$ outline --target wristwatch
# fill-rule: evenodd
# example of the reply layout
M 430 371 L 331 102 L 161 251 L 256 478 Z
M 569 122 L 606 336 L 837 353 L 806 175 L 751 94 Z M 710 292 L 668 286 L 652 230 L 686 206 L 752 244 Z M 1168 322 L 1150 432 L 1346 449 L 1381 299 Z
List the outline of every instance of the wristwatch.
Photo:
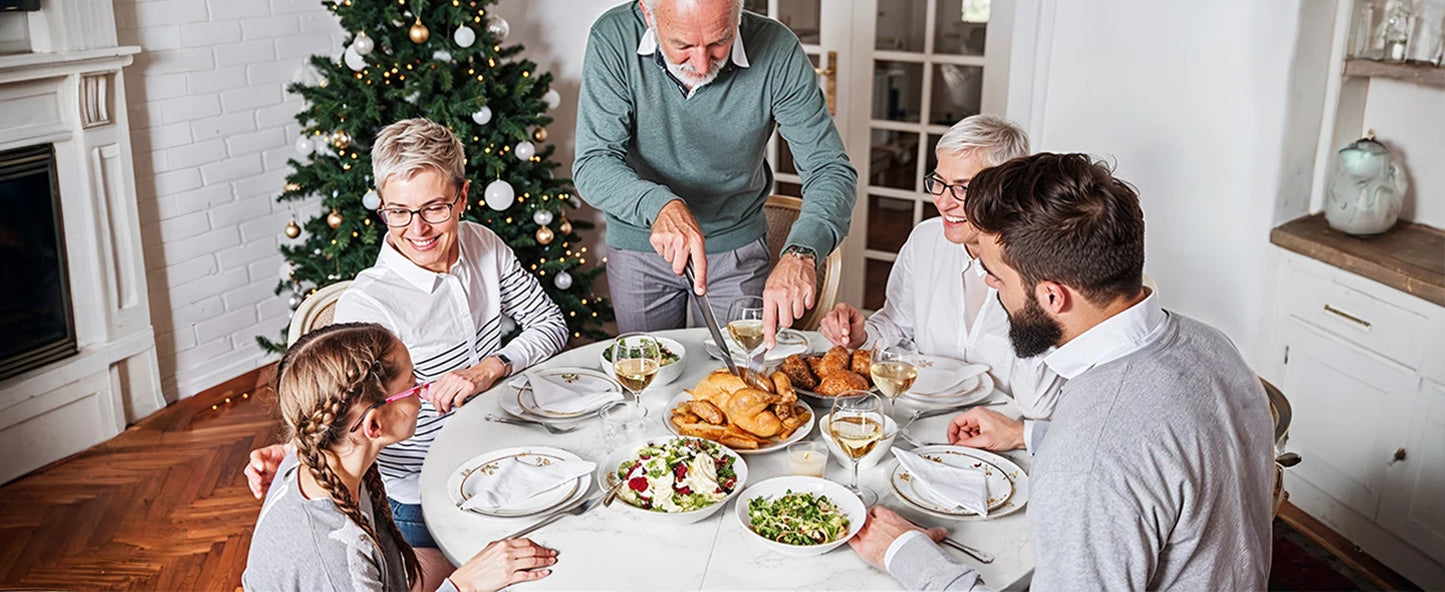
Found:
M 782 251 L 782 255 L 795 255 L 801 258 L 813 258 L 816 264 L 818 258 L 815 251 L 807 247 L 799 245 L 789 245 Z
M 510 358 L 503 353 L 498 352 L 492 355 L 504 364 L 504 376 L 511 376 L 513 369 L 513 364 Z

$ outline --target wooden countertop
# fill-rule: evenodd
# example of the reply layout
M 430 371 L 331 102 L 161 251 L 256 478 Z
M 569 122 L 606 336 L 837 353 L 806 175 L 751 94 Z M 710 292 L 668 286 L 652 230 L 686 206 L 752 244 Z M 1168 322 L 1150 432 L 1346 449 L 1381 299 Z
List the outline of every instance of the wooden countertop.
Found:
M 1445 231 L 1428 226 L 1402 221 L 1384 235 L 1367 238 L 1354 237 L 1330 228 L 1322 213 L 1296 219 L 1272 230 L 1270 239 L 1273 244 L 1371 279 L 1438 305 L 1445 306 Z

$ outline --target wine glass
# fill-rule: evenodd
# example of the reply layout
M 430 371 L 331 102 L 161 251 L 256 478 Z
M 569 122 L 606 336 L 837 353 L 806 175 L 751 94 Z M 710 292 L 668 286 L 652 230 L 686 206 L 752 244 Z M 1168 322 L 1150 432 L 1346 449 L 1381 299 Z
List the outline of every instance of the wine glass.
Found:
M 887 397 L 891 407 L 900 396 L 909 391 L 916 380 L 918 373 L 918 353 L 913 343 L 908 339 L 877 345 L 871 355 L 870 373 L 874 383 L 882 394 Z
M 764 342 L 763 317 L 763 298 L 755 296 L 741 296 L 731 303 L 729 310 L 727 329 L 733 340 L 745 350 L 746 359 L 751 371 L 753 358 L 760 353 Z
M 619 336 L 613 344 L 612 361 L 613 372 L 619 383 L 634 396 L 634 399 L 640 402 L 640 395 L 650 384 L 661 366 L 661 346 L 654 337 L 643 333 L 632 333 Z
M 865 505 L 873 505 L 878 499 L 872 491 L 860 488 L 858 484 L 858 465 L 860 460 L 875 448 L 878 443 L 885 438 L 886 419 L 883 408 L 883 399 L 877 395 L 861 391 L 847 391 L 837 396 L 834 400 L 829 418 L 827 434 L 850 461 L 852 482 L 847 488 L 859 497 Z

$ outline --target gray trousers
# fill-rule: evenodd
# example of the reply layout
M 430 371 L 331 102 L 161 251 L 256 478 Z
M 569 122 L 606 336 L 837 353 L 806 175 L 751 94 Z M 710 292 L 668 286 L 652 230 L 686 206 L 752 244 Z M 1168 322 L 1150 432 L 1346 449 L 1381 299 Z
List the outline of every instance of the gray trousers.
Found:
M 653 331 L 703 325 L 700 308 L 693 305 L 693 321 L 688 321 L 688 302 L 693 301 L 691 285 L 685 277 L 674 274 L 671 267 L 662 256 L 652 251 L 647 252 L 612 249 L 608 253 L 607 273 L 613 308 L 620 333 Z M 761 296 L 771 265 L 771 258 L 763 238 L 731 251 L 708 254 L 707 292 L 715 315 L 721 325 L 726 325 L 730 303 L 740 295 Z

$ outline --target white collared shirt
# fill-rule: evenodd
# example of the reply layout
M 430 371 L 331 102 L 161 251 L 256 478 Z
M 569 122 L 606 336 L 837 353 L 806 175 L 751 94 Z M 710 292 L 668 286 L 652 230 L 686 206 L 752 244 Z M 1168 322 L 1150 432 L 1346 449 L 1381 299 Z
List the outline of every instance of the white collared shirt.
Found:
M 458 228 L 459 258 L 447 273 L 436 273 L 414 264 L 387 241 L 383 243 L 376 264 L 360 273 L 336 304 L 335 322 L 376 322 L 394 333 L 408 348 L 418 380 L 431 381 L 448 372 L 473 366 L 497 352 L 510 358 L 514 372 L 544 360 L 563 348 L 567 340 L 567 324 L 558 306 L 548 297 L 535 277 L 524 269 L 509 247 L 490 230 L 480 224 L 463 221 Z M 389 497 L 404 503 L 419 503 L 418 478 L 425 455 L 445 420 L 430 403 L 423 400 L 414 437 L 382 449 L 378 461 Z M 512 317 L 522 332 L 503 348 L 502 315 Z
M 1009 321 L 995 290 L 986 286 L 983 266 L 970 256 L 964 246 L 950 242 L 945 236 L 941 218 L 931 218 L 916 226 L 898 254 L 889 276 L 884 307 L 867 319 L 868 339 L 863 346 L 871 347 L 877 343 L 911 339 L 920 353 L 947 357 L 989 366 L 991 375 L 999 389 L 1013 396 L 1025 417 L 1044 419 L 1052 414 L 1056 392 L 1047 388 L 1053 378 L 1040 358 L 1017 359 L 1008 337 Z M 970 326 L 965 316 L 965 293 L 969 282 L 987 289 L 977 316 Z
M 734 31 L 734 38 L 730 52 L 730 59 L 732 64 L 741 68 L 746 68 L 750 66 L 743 44 L 740 27 Z M 648 27 L 642 36 L 637 49 L 637 54 L 644 56 L 654 55 L 659 49 L 659 41 L 655 29 Z M 699 87 L 688 88 L 687 98 L 691 98 Z

